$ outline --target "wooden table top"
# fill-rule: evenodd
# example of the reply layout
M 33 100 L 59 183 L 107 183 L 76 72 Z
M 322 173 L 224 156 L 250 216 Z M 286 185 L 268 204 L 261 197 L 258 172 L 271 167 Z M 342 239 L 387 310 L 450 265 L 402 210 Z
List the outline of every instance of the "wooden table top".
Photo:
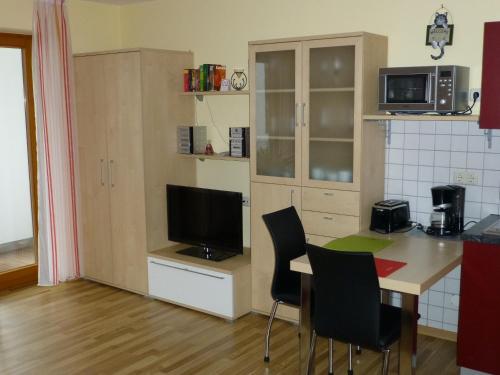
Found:
M 462 257 L 462 240 L 442 238 L 430 236 L 414 229 L 406 233 L 391 233 L 386 235 L 370 231 L 361 231 L 358 235 L 377 238 L 394 240 L 392 244 L 375 254 L 376 258 L 388 259 L 407 263 L 407 265 L 386 277 L 379 277 L 380 288 L 398 292 L 416 295 L 420 295 L 461 263 Z M 307 255 L 293 259 L 290 263 L 290 269 L 298 272 L 312 274 L 312 272 Z

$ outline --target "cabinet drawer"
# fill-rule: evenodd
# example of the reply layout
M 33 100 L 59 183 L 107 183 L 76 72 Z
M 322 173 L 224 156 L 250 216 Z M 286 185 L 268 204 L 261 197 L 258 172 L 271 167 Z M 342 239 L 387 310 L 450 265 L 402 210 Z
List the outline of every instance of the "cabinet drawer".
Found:
M 317 235 L 311 234 L 306 234 L 306 242 L 313 245 L 319 246 L 323 246 L 329 242 L 337 238 L 335 237 L 330 237 Z
M 336 190 L 313 188 L 304 187 L 302 193 L 302 208 L 306 210 L 333 213 L 357 216 L 359 215 L 360 196 L 359 192 Z
M 359 217 L 316 212 L 308 211 L 302 211 L 302 220 L 305 232 L 312 234 L 330 237 L 342 237 L 356 233 L 359 231 Z
M 231 318 L 234 316 L 233 301 L 233 277 L 230 275 L 192 266 L 156 258 L 148 257 L 149 295 L 167 300 L 176 303 Z

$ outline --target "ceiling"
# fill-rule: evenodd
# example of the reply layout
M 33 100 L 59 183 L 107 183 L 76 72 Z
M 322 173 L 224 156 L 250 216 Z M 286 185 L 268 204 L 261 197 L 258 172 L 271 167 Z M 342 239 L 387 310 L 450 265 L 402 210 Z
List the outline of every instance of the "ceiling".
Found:
M 124 5 L 138 3 L 149 1 L 153 1 L 151 0 L 85 0 L 87 1 L 91 1 L 100 3 L 104 3 L 118 5 Z

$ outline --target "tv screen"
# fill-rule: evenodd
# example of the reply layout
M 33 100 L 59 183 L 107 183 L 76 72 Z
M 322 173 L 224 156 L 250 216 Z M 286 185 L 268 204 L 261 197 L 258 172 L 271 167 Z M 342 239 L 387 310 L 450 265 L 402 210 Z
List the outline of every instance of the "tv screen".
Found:
M 167 185 L 168 240 L 221 251 L 243 254 L 242 213 L 242 194 L 238 192 L 233 192 L 173 185 Z

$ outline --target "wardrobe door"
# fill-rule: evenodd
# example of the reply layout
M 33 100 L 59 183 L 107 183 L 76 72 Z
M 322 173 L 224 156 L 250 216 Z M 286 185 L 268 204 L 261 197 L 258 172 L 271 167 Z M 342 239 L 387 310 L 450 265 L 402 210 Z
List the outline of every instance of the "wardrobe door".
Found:
M 146 240 L 144 177 L 143 140 L 141 106 L 141 71 L 140 67 L 141 59 L 140 52 L 122 52 L 108 55 L 103 65 L 105 74 L 104 79 L 105 85 L 110 88 L 113 94 L 107 104 L 110 116 L 107 125 L 108 151 L 108 169 L 110 189 L 111 229 L 113 255 L 112 259 L 114 272 L 113 283 L 120 287 L 146 294 L 147 288 Z
M 112 98 L 109 91 L 105 85 L 103 65 L 106 56 L 98 55 L 96 56 L 83 56 L 75 58 L 75 78 L 80 177 L 82 235 L 82 249 L 84 264 L 83 274 L 88 277 L 105 282 L 112 282 L 113 276 L 110 223 L 109 188 L 107 169 L 107 147 L 106 124 L 109 114 L 107 104 Z
M 270 313 L 273 301 L 271 295 L 271 286 L 274 270 L 274 248 L 272 240 L 268 230 L 263 221 L 262 215 L 268 213 L 292 206 L 296 208 L 298 214 L 301 215 L 301 188 L 294 186 L 259 183 L 251 183 L 251 194 L 252 198 L 251 215 L 252 275 L 252 310 L 266 314 Z M 279 308 L 277 315 L 283 318 L 297 320 L 298 318 L 298 309 L 284 306 Z

